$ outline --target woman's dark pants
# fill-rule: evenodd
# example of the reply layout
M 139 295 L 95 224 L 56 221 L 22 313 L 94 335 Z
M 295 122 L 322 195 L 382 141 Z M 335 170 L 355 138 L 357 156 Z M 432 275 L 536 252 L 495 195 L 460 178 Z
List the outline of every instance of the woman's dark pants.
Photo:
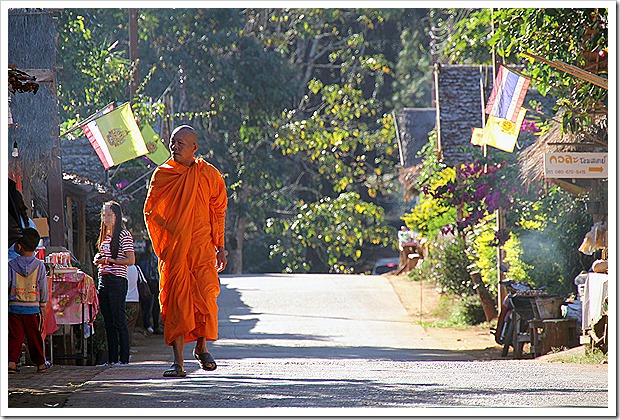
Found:
M 128 286 L 127 278 L 109 274 L 103 274 L 100 279 L 98 294 L 100 309 L 104 319 L 104 323 L 107 337 L 108 351 L 108 363 L 115 363 L 120 360 L 121 363 L 129 363 L 130 342 L 126 316 L 126 311 L 125 302 Z

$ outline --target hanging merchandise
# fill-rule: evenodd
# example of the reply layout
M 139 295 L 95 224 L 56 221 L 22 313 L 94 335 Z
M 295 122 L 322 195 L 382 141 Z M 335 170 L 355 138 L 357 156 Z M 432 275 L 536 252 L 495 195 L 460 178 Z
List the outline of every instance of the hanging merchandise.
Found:
M 131 110 L 129 103 L 125 103 L 116 109 L 105 114 L 95 119 L 82 127 L 82 129 L 92 145 L 101 161 L 106 169 L 137 157 L 148 154 L 148 150 L 144 140 Z

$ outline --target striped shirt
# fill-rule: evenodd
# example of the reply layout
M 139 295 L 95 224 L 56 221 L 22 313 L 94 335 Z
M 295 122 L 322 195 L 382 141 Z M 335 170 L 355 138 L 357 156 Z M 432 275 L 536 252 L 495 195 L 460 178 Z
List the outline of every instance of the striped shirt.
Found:
M 106 236 L 100 245 L 99 251 L 102 258 L 106 258 L 117 260 L 126 258 L 126 253 L 134 251 L 133 239 L 131 234 L 128 230 L 124 229 L 120 232 L 118 257 L 115 259 L 113 257 L 110 248 L 112 237 L 109 235 Z M 99 266 L 98 273 L 100 276 L 104 274 L 111 274 L 127 278 L 127 266 L 125 265 L 109 263 L 108 265 L 104 264 Z

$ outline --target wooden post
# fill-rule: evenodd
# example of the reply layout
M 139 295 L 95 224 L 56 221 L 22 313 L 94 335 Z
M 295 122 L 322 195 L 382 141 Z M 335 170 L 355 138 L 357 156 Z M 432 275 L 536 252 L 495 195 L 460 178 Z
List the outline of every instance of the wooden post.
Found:
M 57 108 L 54 112 L 55 127 L 50 133 L 51 140 L 53 144 L 47 178 L 47 185 L 49 237 L 51 246 L 66 246 L 65 231 L 65 214 L 62 183 L 62 171 L 61 150 L 59 132 L 60 123 Z M 49 83 L 51 92 L 55 96 L 57 95 L 56 84 L 56 71 L 53 69 L 26 69 L 27 73 L 37 77 L 37 82 L 42 83 Z
M 137 9 L 129 9 L 129 44 L 130 60 L 133 66 L 130 85 L 130 103 L 132 103 L 138 87 L 139 73 L 139 63 L 138 40 L 138 31 L 137 27 L 138 21 L 138 14 Z
M 50 245 L 55 246 L 66 246 L 65 231 L 65 210 L 63 204 L 62 171 L 60 151 L 60 144 L 53 148 L 52 161 L 48 173 L 47 186 L 49 213 Z M 56 137 L 55 141 L 59 143 L 58 133 L 55 133 Z
M 72 196 L 68 195 L 66 197 L 67 219 L 67 247 L 70 252 L 75 255 L 74 249 L 75 250 L 73 237 L 74 239 L 73 218 L 73 214 L 72 210 L 73 204 Z
M 77 252 L 76 257 L 83 264 L 87 262 L 86 251 L 86 208 L 85 204 L 84 199 L 78 200 L 78 235 Z
M 497 305 L 500 309 L 507 292 L 505 287 L 501 286 L 501 282 L 504 276 L 501 270 L 503 263 L 503 253 L 502 246 L 498 245 L 496 254 L 497 258 L 497 262 L 496 267 L 497 271 L 498 291 L 498 300 Z M 499 65 L 501 64 L 494 45 L 491 52 L 492 53 L 493 73 L 493 83 L 496 83 L 496 77 Z M 498 232 L 504 229 L 505 225 L 502 210 L 498 209 L 496 212 L 496 219 L 497 221 L 496 228 Z M 491 35 L 494 35 L 494 23 L 493 18 L 494 8 L 491 8 Z M 484 153 L 486 158 L 486 144 L 485 146 Z

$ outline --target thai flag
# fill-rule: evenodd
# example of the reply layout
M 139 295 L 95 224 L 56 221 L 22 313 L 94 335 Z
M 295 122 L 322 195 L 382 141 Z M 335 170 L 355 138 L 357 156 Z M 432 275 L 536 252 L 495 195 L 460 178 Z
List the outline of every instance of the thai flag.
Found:
M 485 113 L 496 117 L 508 120 L 514 123 L 517 119 L 531 79 L 517 75 L 501 65 L 499 71 L 490 96 L 485 109 Z

